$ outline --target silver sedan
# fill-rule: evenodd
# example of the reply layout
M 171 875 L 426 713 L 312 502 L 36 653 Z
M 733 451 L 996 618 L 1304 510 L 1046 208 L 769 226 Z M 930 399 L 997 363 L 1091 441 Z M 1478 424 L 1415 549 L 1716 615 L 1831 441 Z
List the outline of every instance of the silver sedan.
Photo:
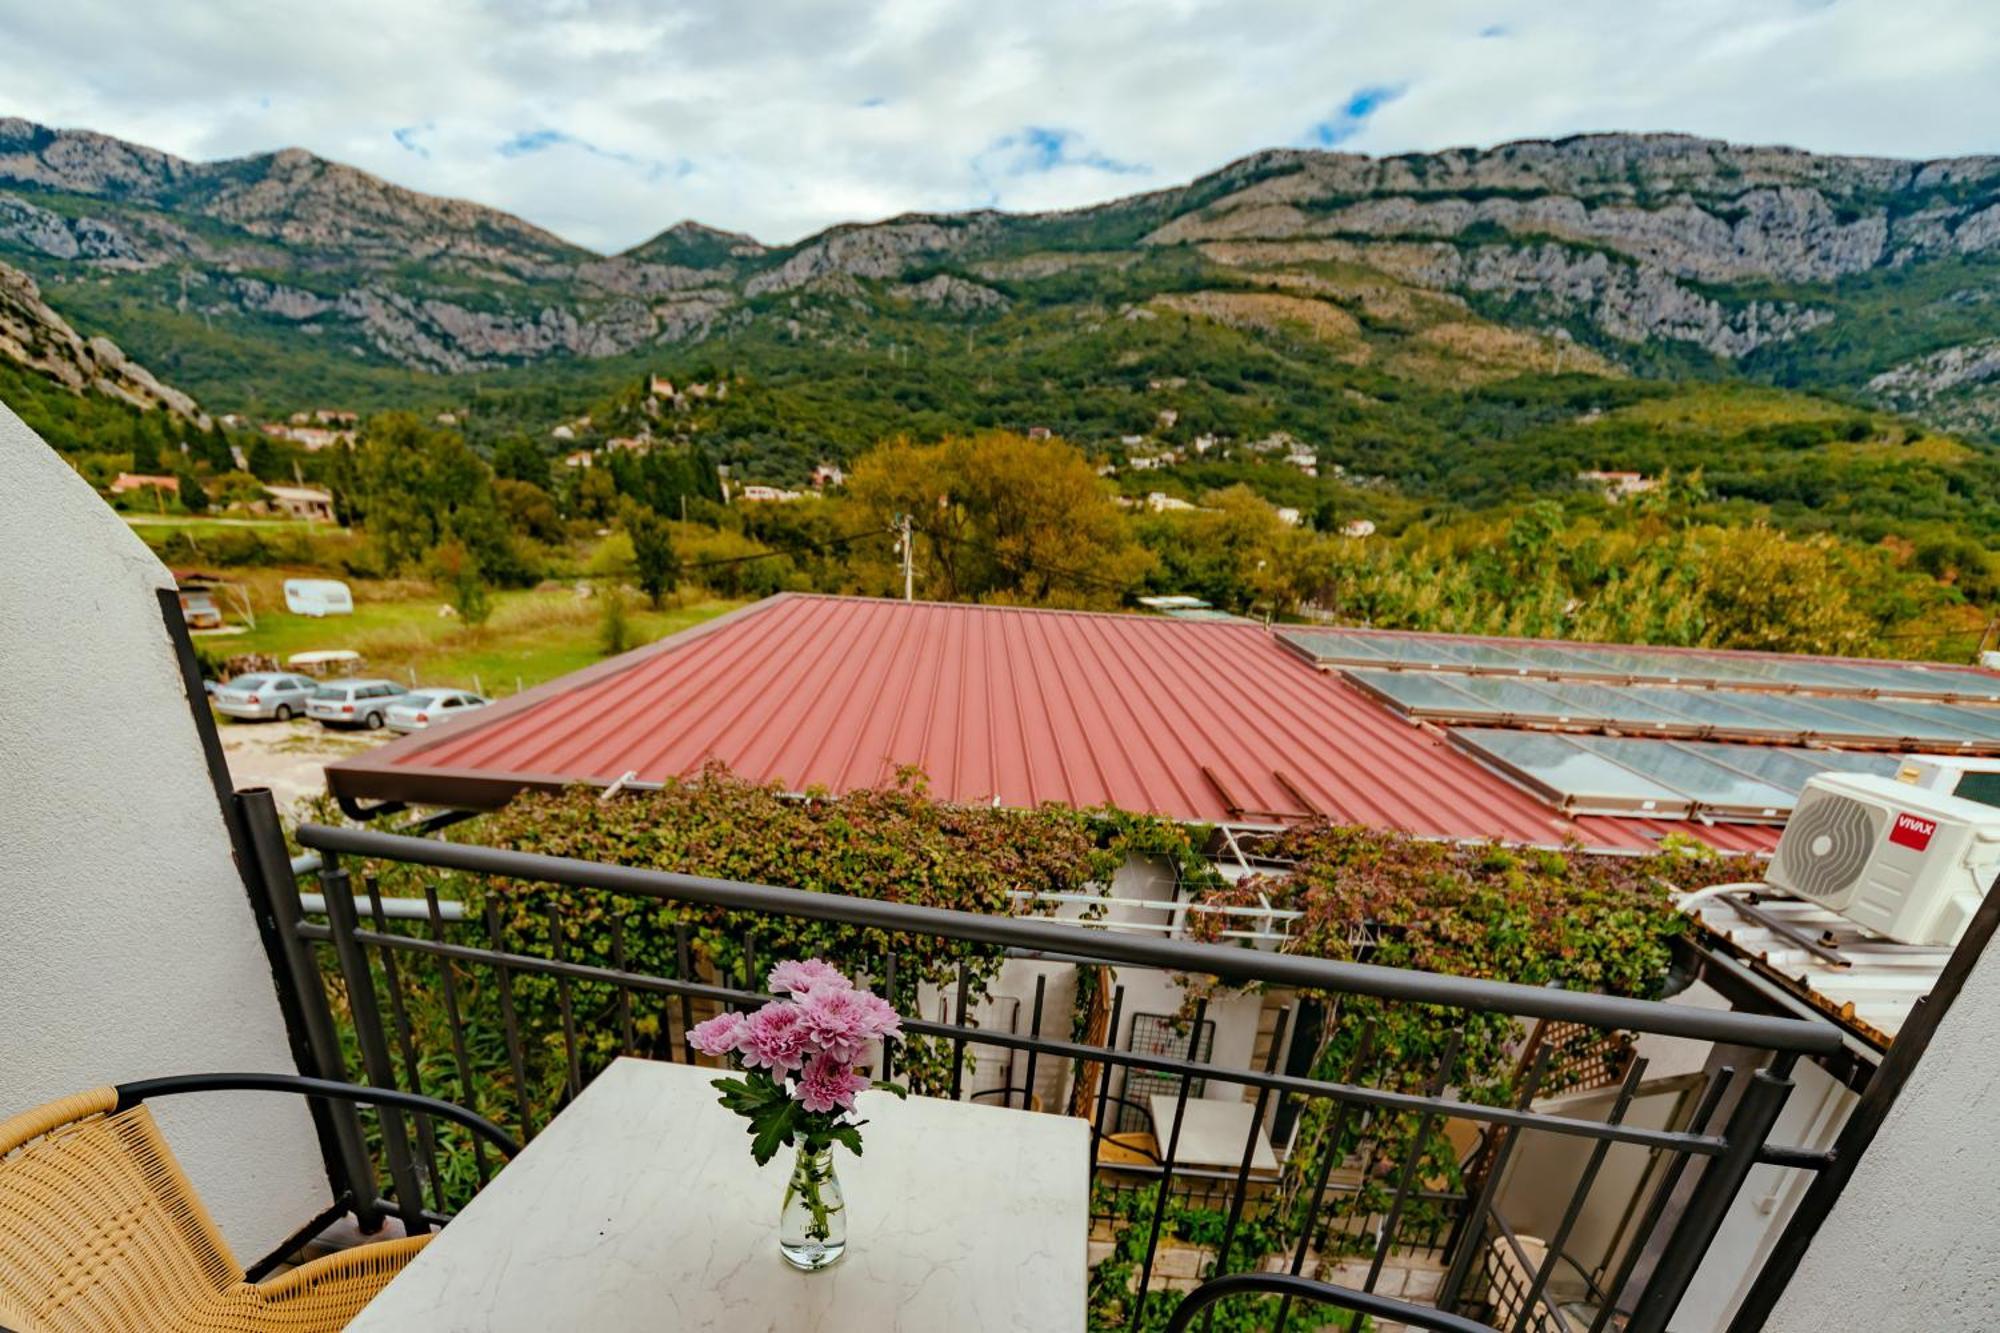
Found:
M 398 732 L 412 732 L 422 730 L 433 724 L 459 716 L 472 709 L 484 706 L 489 700 L 468 691 L 453 689 L 422 687 L 398 697 L 389 705 L 384 714 L 387 725 Z
M 253 673 L 237 677 L 213 691 L 212 698 L 217 711 L 232 718 L 289 720 L 306 713 L 306 701 L 319 687 L 319 682 L 305 676 L 282 673 Z

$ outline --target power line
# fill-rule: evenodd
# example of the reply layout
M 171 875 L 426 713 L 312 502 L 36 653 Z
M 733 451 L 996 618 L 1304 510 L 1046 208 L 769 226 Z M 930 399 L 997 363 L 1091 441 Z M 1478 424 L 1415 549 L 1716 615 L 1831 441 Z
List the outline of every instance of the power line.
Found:
M 795 549 L 774 549 L 742 556 L 683 563 L 681 569 L 688 570 L 723 567 L 743 564 L 780 557 L 788 557 L 800 553 Z M 821 543 L 802 539 L 798 544 L 820 551 L 827 551 L 839 547 L 845 547 L 859 541 L 890 536 L 885 532 L 863 532 Z
M 1131 591 L 1132 585 L 1081 571 L 1069 570 L 1040 563 L 1025 556 L 1013 555 L 1001 551 L 989 543 L 953 534 L 931 533 L 932 540 L 940 540 L 982 551 L 1013 570 L 1017 574 L 1025 570 L 1096 586 L 1123 595 Z

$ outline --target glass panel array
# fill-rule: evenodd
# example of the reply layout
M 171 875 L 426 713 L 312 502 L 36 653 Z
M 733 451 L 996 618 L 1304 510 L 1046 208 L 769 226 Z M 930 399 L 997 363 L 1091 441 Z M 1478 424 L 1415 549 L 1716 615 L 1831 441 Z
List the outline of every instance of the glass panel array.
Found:
M 1455 731 L 1453 735 L 1540 791 L 1561 808 L 1572 813 L 1610 813 L 1681 817 L 1690 813 L 1691 802 L 1686 796 L 1620 763 L 1602 757 L 1573 742 L 1571 737 L 1549 733 L 1468 728 Z
M 1544 676 L 1554 679 L 1598 679 L 1720 685 L 1768 691 L 1808 690 L 1839 694 L 2000 702 L 2000 674 L 1958 667 L 1902 662 L 1822 659 L 1771 653 L 1729 652 L 1482 639 L 1399 631 L 1288 629 L 1282 635 L 1297 650 L 1321 665 L 1375 665 L 1484 674 Z
M 1622 685 L 1484 675 L 1349 668 L 1342 674 L 1411 716 L 1441 721 L 1600 728 L 1674 736 L 1841 742 L 1946 751 L 2000 749 L 2000 709 L 1978 704 L 1878 700 L 1851 696 L 1782 694 L 1738 689 Z
M 1859 772 L 1893 776 L 1900 761 L 1890 754 L 1785 748 L 1719 742 L 1561 734 L 1464 727 L 1450 733 L 1459 745 L 1574 814 L 1634 814 L 1668 818 L 1701 815 L 1733 820 L 1782 822 L 1808 779 L 1822 772 Z

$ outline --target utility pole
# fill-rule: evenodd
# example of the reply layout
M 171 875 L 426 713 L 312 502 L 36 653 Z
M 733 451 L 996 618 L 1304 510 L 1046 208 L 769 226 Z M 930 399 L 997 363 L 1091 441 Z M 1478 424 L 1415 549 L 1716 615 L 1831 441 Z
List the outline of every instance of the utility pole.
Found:
M 913 601 L 913 556 L 912 523 L 911 517 L 907 512 L 899 516 L 899 540 L 898 545 L 901 557 L 905 602 Z

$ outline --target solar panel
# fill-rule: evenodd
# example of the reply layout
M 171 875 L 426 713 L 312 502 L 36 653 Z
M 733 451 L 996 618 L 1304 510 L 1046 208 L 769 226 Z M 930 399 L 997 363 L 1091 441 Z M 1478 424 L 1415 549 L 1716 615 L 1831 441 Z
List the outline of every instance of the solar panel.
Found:
M 1702 809 L 1724 815 L 1753 819 L 1778 819 L 1792 807 L 1796 793 L 1672 743 L 1597 736 L 1573 737 L 1575 743 L 1592 753 L 1632 769 L 1674 791 L 1682 793 Z
M 1452 739 L 1462 747 L 1571 814 L 1638 814 L 1661 818 L 1702 817 L 1753 822 L 1776 822 L 1786 818 L 1808 779 L 1820 773 L 1838 771 L 1893 775 L 1900 763 L 1890 754 L 1798 749 L 1705 741 L 1567 734 L 1464 727 L 1451 730 Z
M 1574 743 L 1574 738 L 1549 733 L 1467 728 L 1453 732 L 1460 742 L 1499 762 L 1499 766 L 1567 812 L 1581 814 L 1638 814 L 1665 817 L 1685 817 L 1693 804 L 1686 796 L 1625 766 L 1599 756 Z
M 1869 699 L 1847 696 L 1786 694 L 1742 689 L 1620 685 L 1435 671 L 1418 672 L 1348 667 L 1343 674 L 1409 716 L 1437 721 L 1608 730 L 1656 735 L 1883 746 L 1939 751 L 2000 750 L 2000 710 L 1979 705 Z
M 1568 680 L 1716 685 L 1773 691 L 1807 690 L 1858 696 L 2000 702 L 2000 674 L 1933 664 L 1824 659 L 1782 654 L 1500 640 L 1428 633 L 1357 630 L 1287 630 L 1284 635 L 1295 648 L 1321 665 L 1396 665 L 1404 668 L 1512 675 L 1530 674 Z

